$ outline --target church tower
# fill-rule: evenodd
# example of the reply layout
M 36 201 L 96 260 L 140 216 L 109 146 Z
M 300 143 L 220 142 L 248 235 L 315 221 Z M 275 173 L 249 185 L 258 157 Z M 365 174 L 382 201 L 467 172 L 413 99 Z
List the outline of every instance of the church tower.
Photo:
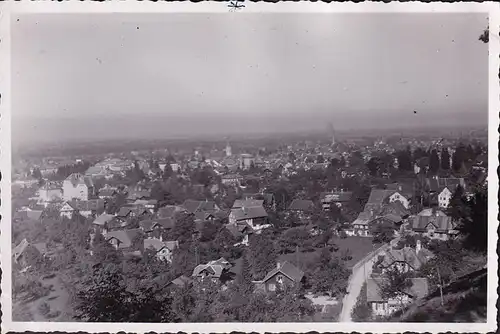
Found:
M 226 146 L 225 153 L 226 151 L 226 156 L 229 157 L 232 155 L 232 151 L 229 141 L 227 141 Z
M 332 123 L 329 123 L 329 133 L 331 136 L 331 144 L 333 147 L 336 143 L 335 136 L 335 131 L 333 126 Z

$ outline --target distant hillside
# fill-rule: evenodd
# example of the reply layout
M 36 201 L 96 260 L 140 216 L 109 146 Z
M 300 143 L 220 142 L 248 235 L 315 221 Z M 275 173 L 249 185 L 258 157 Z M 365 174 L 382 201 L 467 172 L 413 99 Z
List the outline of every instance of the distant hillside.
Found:
M 487 286 L 487 269 L 482 269 L 461 277 L 443 289 L 443 307 L 441 303 L 440 293 L 438 289 L 422 300 L 412 305 L 405 310 L 397 312 L 390 317 L 389 321 L 394 322 L 486 322 Z

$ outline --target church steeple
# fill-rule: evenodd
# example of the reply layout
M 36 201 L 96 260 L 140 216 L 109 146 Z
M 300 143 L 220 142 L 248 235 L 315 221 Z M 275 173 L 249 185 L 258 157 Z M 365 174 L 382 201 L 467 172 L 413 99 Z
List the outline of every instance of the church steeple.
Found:
M 228 139 L 226 142 L 226 146 L 225 153 L 226 151 L 226 156 L 229 157 L 232 155 L 232 150 Z

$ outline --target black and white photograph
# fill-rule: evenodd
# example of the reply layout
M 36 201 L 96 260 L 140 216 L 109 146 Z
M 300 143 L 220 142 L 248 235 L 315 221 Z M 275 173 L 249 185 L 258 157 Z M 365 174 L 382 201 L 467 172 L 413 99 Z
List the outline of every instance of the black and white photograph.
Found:
M 375 331 L 372 323 L 399 331 L 441 329 L 487 331 L 496 329 L 498 175 L 498 21 L 493 28 L 492 3 L 451 5 L 448 13 L 431 4 L 414 11 L 379 3 L 376 12 L 359 3 L 354 10 L 314 10 L 314 4 L 289 4 L 293 10 L 278 11 L 280 4 L 217 2 L 204 12 L 202 3 L 181 4 L 185 10 L 151 12 L 118 10 L 129 1 L 108 6 L 93 4 L 66 12 L 71 4 L 53 4 L 48 11 L 9 11 L 9 87 L 2 96 L 2 295 L 3 329 L 132 332 L 166 329 L 215 332 L 222 322 L 248 332 L 280 323 L 292 332 L 304 329 Z M 205 328 L 184 326 L 206 322 Z

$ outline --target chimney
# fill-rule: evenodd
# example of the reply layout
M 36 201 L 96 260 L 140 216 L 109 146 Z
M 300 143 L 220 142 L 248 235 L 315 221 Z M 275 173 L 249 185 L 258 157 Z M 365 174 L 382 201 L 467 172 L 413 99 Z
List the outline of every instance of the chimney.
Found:
M 277 265 L 277 266 L 278 271 L 281 267 L 281 264 L 278 260 Z
M 417 256 L 420 251 L 422 247 L 421 242 L 420 240 L 417 240 L 416 245 L 416 250 Z

